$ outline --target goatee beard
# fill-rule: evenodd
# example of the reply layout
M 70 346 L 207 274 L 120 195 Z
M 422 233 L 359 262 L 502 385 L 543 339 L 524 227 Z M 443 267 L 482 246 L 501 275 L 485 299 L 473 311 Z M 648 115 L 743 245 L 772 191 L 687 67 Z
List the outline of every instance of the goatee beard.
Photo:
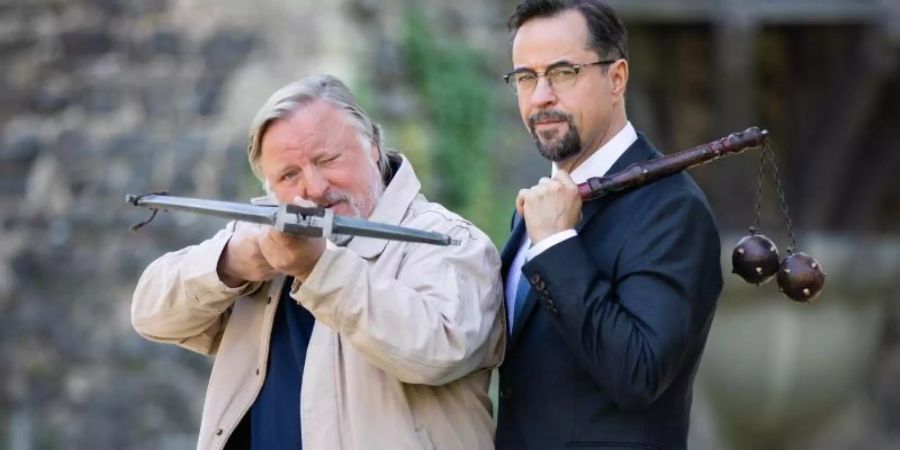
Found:
M 547 159 L 553 162 L 561 162 L 577 155 L 581 150 L 581 143 L 577 128 L 571 116 L 562 112 L 553 110 L 539 112 L 533 115 L 529 119 L 529 129 L 539 153 Z M 568 126 L 565 134 L 561 137 L 557 136 L 558 132 L 555 130 L 548 130 L 544 132 L 538 133 L 535 128 L 535 122 L 548 119 L 553 120 L 565 119 Z

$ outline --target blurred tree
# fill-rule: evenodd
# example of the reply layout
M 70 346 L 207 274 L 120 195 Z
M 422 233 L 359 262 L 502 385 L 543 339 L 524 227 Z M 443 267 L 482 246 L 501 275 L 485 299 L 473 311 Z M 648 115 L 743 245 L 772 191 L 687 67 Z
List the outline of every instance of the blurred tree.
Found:
M 487 176 L 490 171 L 492 153 L 488 147 L 494 105 L 491 90 L 486 85 L 481 56 L 463 42 L 452 38 L 437 39 L 432 33 L 433 27 L 417 5 L 413 4 L 406 12 L 406 33 L 402 46 L 407 65 L 409 83 L 415 87 L 420 101 L 428 115 L 427 119 L 433 142 L 432 154 L 435 179 L 435 200 L 467 217 L 479 216 L 478 207 L 492 191 Z

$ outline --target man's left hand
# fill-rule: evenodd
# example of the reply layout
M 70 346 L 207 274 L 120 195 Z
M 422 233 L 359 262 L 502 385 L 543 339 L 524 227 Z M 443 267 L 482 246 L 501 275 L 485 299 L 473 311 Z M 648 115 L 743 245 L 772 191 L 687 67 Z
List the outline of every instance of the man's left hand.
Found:
M 280 232 L 273 228 L 270 228 L 260 236 L 259 247 L 264 257 L 273 268 L 280 272 L 294 277 L 302 281 L 306 280 L 326 248 L 325 238 L 312 238 L 292 235 Z
M 326 248 L 325 238 L 315 238 L 293 235 L 280 232 L 273 228 L 267 226 L 267 231 L 260 236 L 259 245 L 261 252 L 270 265 L 280 272 L 304 282 L 313 269 Z M 299 197 L 295 197 L 293 203 L 300 206 L 315 207 L 314 203 Z
M 566 171 L 558 169 L 552 178 L 542 178 L 538 184 L 529 189 L 523 189 L 519 191 L 516 203 L 518 213 L 524 217 L 528 234 L 533 244 L 537 243 L 547 237 L 562 231 L 573 229 L 580 219 L 582 203 L 577 186 Z

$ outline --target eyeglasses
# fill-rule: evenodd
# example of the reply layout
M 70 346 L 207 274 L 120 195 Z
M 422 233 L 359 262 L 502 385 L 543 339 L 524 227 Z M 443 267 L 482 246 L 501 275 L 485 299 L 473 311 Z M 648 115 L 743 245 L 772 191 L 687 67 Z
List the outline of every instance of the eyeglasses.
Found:
M 578 64 L 560 63 L 552 66 L 543 72 L 536 72 L 530 69 L 518 69 L 503 76 L 504 81 L 511 87 L 516 94 L 532 92 L 536 87 L 538 80 L 542 75 L 546 78 L 551 88 L 555 90 L 561 90 L 570 88 L 575 85 L 579 74 L 583 68 L 594 65 L 610 64 L 618 61 L 614 59 L 612 60 L 605 60 L 582 64 Z

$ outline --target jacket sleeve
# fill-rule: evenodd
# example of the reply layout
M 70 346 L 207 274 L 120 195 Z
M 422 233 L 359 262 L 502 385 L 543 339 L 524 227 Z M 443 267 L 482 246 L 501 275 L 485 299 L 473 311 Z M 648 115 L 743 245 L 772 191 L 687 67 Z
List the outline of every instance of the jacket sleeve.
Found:
M 621 248 L 613 273 L 608 273 L 596 264 L 589 251 L 590 245 L 581 234 L 555 245 L 525 264 L 523 271 L 568 347 L 597 383 L 622 409 L 641 408 L 653 402 L 673 381 L 690 351 L 705 340 L 721 286 L 720 245 L 715 223 L 705 203 L 696 196 L 687 194 L 673 196 L 636 214 L 636 220 Z
M 292 294 L 321 322 L 336 331 L 373 364 L 406 383 L 434 385 L 444 384 L 477 370 L 498 365 L 502 357 L 505 341 L 499 272 L 499 255 L 490 240 L 471 225 L 465 224 L 441 231 L 462 240 L 461 245 L 445 247 L 425 244 L 409 244 L 394 277 L 377 277 L 368 262 L 349 249 L 329 245 L 305 283 L 295 283 Z
M 245 295 L 258 287 L 260 283 L 249 283 L 238 288 L 229 288 L 220 281 L 216 269 L 219 258 L 232 233 L 226 228 L 202 243 L 163 255 L 146 268 L 139 280 L 133 296 L 131 314 L 133 327 L 142 336 L 153 341 L 175 344 L 190 350 L 209 355 L 215 354 L 230 313 L 230 309 L 238 295 Z

